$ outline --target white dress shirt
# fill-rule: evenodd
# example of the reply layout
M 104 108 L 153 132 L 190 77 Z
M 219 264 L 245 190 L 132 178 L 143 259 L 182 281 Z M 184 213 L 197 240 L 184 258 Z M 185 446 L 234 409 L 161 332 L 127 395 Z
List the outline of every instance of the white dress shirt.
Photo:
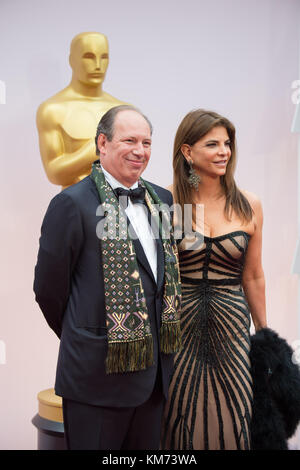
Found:
M 130 198 L 128 198 L 128 205 L 125 212 L 142 246 L 156 281 L 157 281 L 157 249 L 155 239 L 150 225 L 149 224 L 147 215 L 142 205 L 140 204 L 133 204 Z M 130 189 L 134 189 L 138 187 L 138 183 L 136 182 L 129 188 L 125 186 L 118 181 L 108 172 L 102 167 L 103 172 L 107 181 L 113 189 L 121 187 L 127 190 Z

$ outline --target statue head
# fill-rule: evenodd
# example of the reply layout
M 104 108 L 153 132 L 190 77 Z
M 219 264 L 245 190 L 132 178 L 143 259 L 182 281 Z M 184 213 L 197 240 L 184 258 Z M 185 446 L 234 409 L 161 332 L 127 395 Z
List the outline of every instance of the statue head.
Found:
M 74 37 L 71 43 L 70 50 L 69 62 L 73 72 L 73 79 L 80 81 L 82 84 L 93 87 L 93 86 L 97 86 L 104 81 L 109 59 L 108 50 L 108 42 L 106 36 L 100 33 L 94 32 L 86 32 L 78 34 Z

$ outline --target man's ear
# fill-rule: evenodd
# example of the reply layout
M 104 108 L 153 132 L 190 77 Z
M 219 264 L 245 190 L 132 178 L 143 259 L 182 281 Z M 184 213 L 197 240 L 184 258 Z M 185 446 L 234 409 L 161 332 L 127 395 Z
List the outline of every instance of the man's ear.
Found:
M 101 155 L 106 155 L 106 146 L 107 138 L 104 134 L 100 133 L 97 139 L 97 147 Z

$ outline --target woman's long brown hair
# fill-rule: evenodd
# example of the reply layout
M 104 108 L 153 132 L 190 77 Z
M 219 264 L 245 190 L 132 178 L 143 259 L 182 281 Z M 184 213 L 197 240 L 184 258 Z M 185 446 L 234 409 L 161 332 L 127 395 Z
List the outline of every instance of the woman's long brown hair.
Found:
M 234 173 L 236 165 L 236 152 L 235 129 L 234 125 L 226 118 L 212 111 L 198 109 L 187 114 L 182 121 L 179 126 L 175 137 L 173 155 L 173 167 L 174 173 L 173 184 L 174 202 L 180 204 L 183 214 L 185 204 L 193 204 L 192 195 L 193 190 L 188 182 L 189 174 L 189 165 L 181 150 L 183 144 L 193 145 L 215 127 L 222 126 L 226 128 L 230 141 L 231 155 L 226 170 L 226 174 L 220 177 L 221 186 L 225 194 L 226 200 L 224 212 L 227 219 L 229 219 L 232 209 L 242 222 L 251 222 L 253 211 L 247 199 L 238 188 L 234 179 Z M 200 183 L 199 190 L 202 187 Z

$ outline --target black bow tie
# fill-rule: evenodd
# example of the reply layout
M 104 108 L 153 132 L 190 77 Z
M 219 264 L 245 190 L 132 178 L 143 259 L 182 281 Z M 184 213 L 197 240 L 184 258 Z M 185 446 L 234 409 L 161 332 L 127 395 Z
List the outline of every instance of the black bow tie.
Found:
M 138 203 L 142 204 L 144 203 L 145 193 L 145 188 L 141 186 L 140 186 L 136 188 L 132 190 L 132 189 L 127 190 L 121 187 L 116 188 L 114 191 L 118 198 L 122 197 L 126 197 L 126 208 L 128 204 L 128 197 L 130 198 L 132 203 Z

